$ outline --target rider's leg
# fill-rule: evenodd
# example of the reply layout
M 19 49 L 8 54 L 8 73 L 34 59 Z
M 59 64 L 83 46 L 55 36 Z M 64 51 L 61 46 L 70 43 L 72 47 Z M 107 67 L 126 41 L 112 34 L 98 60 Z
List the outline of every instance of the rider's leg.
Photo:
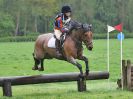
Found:
M 60 52 L 61 47 L 60 49 L 61 45 L 60 47 L 60 37 L 62 33 L 60 30 L 55 30 L 57 29 L 54 30 L 56 38 L 56 44 L 55 42 L 56 46 L 56 51 L 57 57 L 61 57 L 62 55 Z
M 60 35 L 61 37 L 62 33 L 60 30 L 54 29 L 54 32 L 57 39 L 60 40 Z
M 56 39 L 56 54 L 58 55 L 62 54 L 60 52 L 60 40 Z

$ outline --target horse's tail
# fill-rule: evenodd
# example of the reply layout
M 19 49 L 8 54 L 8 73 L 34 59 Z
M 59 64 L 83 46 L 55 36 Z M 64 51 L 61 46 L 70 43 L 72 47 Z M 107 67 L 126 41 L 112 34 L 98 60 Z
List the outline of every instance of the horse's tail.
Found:
M 35 56 L 34 52 L 32 53 L 33 57 Z
M 36 49 L 34 47 L 34 50 L 32 54 L 35 59 L 36 57 Z
M 35 48 L 32 54 L 33 58 L 37 57 L 36 56 L 35 51 Z

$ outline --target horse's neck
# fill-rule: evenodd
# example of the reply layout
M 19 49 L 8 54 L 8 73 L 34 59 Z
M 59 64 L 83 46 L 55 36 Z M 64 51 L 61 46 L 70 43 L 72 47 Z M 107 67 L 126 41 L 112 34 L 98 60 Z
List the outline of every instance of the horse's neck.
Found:
M 82 41 L 82 33 L 83 35 L 82 31 L 83 32 L 80 28 L 80 30 L 76 30 L 72 31 L 71 35 L 70 35 L 72 39 L 79 41 L 83 42 Z
M 82 49 L 82 32 L 84 31 L 80 30 L 76 30 L 72 31 L 72 33 L 67 37 L 70 37 L 73 41 L 75 43 L 76 47 L 78 50 Z
M 84 30 L 83 29 L 81 26 L 81 23 L 74 21 L 71 20 L 72 23 L 70 24 L 73 24 L 74 27 L 70 30 L 72 31 L 70 32 L 68 37 L 72 38 L 72 39 L 75 43 L 78 49 L 81 49 L 82 48 L 82 44 L 83 38 L 82 40 Z

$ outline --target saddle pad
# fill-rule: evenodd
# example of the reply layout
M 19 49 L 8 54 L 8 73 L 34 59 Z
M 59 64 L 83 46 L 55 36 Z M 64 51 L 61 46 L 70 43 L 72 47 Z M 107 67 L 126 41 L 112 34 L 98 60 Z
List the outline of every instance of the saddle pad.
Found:
M 51 48 L 56 48 L 55 43 L 56 40 L 53 36 L 48 42 L 48 47 Z

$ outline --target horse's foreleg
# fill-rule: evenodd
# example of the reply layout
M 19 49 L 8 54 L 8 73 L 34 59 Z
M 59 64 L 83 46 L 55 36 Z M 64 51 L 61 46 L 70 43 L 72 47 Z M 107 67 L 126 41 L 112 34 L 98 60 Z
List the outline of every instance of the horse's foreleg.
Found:
M 40 71 L 44 71 L 44 67 L 43 63 L 44 59 L 41 59 L 41 66 L 38 67 L 39 72 Z
M 89 73 L 89 63 L 88 65 L 89 61 L 88 63 L 88 58 L 84 56 L 80 57 L 79 59 L 84 61 L 86 66 L 86 75 L 90 74 Z
M 83 76 L 83 72 L 81 64 L 79 64 L 72 56 L 71 58 L 67 58 L 68 62 L 72 63 L 73 65 L 77 66 L 80 71 L 81 76 Z

